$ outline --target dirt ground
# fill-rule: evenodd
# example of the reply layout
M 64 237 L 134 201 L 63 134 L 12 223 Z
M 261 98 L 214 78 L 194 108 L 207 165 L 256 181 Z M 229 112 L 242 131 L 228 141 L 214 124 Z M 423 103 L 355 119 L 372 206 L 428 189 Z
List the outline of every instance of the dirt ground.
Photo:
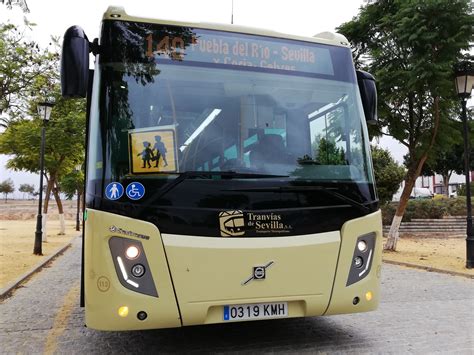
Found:
M 9 200 L 5 203 L 3 198 L 0 202 L 0 221 L 5 220 L 30 220 L 36 219 L 38 204 L 38 200 Z M 77 206 L 75 201 L 69 200 L 71 201 L 62 201 L 64 211 L 65 219 L 75 220 L 76 216 L 76 210 Z M 49 204 L 48 213 L 48 218 L 54 220 L 58 220 L 58 211 L 56 203 L 52 199 Z
M 10 200 L 6 203 L 2 200 L 0 203 L 0 289 L 30 270 L 41 261 L 66 244 L 74 237 L 80 234 L 80 232 L 75 231 L 75 201 L 64 201 L 64 205 L 66 220 L 66 235 L 57 236 L 60 229 L 57 207 L 53 201 L 49 211 L 47 225 L 48 241 L 42 244 L 43 256 L 39 256 L 33 255 L 36 225 L 36 217 L 38 201 L 28 200 Z
M 66 220 L 66 235 L 58 236 L 59 228 L 59 222 L 54 202 L 48 217 L 48 242 L 43 244 L 43 256 L 36 256 L 32 254 L 36 225 L 36 215 L 37 201 L 10 201 L 6 204 L 2 201 L 0 205 L 0 289 L 30 270 L 44 258 L 68 243 L 74 237 L 80 234 L 75 229 L 75 201 L 65 201 L 64 205 Z M 396 252 L 384 252 L 383 256 L 384 260 L 408 263 L 474 276 L 474 269 L 465 269 L 466 247 L 465 238 L 423 238 L 411 237 L 409 238 L 401 238 L 398 243 Z
M 38 256 L 33 254 L 36 225 L 36 220 L 18 221 L 10 221 L 0 220 L 0 289 L 30 270 L 42 260 L 49 256 L 61 247 L 67 244 L 73 237 L 77 236 L 80 232 L 75 231 L 75 221 L 66 221 L 66 235 L 56 235 L 59 231 L 59 220 L 54 220 L 48 221 L 48 241 L 42 244 L 42 248 L 43 256 Z
M 466 243 L 465 238 L 453 237 L 455 238 L 425 238 L 409 237 L 400 239 L 397 244 L 397 252 L 384 251 L 383 255 L 383 259 L 393 261 L 407 263 L 454 272 L 463 273 L 474 277 L 474 269 L 468 269 L 465 267 L 466 259 Z

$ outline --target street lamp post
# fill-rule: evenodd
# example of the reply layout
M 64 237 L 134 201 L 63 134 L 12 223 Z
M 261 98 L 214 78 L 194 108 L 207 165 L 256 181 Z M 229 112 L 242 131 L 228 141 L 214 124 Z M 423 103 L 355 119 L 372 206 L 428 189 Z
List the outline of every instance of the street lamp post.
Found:
M 40 174 L 39 197 L 38 210 L 36 228 L 34 249 L 33 253 L 36 255 L 42 255 L 42 202 L 43 180 L 44 161 L 45 139 L 45 128 L 46 124 L 49 120 L 53 105 L 55 104 L 47 102 L 43 102 L 38 104 L 37 108 L 39 116 L 43 118 L 43 123 L 41 133 L 40 165 Z
M 466 187 L 467 226 L 466 235 L 466 268 L 474 268 L 474 236 L 472 218 L 471 190 L 470 181 L 470 155 L 469 130 L 466 106 L 468 98 L 470 97 L 472 89 L 474 85 L 474 67 L 472 62 L 466 60 L 461 62 L 456 65 L 455 73 L 456 79 L 455 77 L 456 90 L 461 101 L 462 109 L 463 134 L 464 144 L 464 164 Z

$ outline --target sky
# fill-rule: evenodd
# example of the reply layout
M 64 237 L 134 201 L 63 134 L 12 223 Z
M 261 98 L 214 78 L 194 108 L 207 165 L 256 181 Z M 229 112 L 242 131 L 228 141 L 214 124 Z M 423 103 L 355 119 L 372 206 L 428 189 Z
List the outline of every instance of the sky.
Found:
M 59 0 L 27 0 L 30 12 L 27 16 L 29 20 L 37 24 L 33 38 L 44 44 L 48 43 L 50 34 L 62 35 L 69 26 L 78 25 L 82 27 L 90 39 L 98 37 L 100 22 L 103 13 L 109 5 L 123 6 L 127 13 L 139 16 L 197 22 L 207 22 L 230 23 L 231 17 L 232 0 L 157 0 L 153 1 L 135 0 L 131 1 L 121 0 L 98 0 L 78 2 Z M 240 25 L 265 28 L 288 33 L 310 36 L 323 31 L 334 31 L 335 27 L 349 20 L 358 13 L 358 8 L 365 2 L 361 0 L 294 0 L 290 1 L 274 0 L 234 0 L 234 23 Z M 1 5 L 0 10 L 0 20 L 12 19 L 21 21 L 24 15 L 17 6 L 14 11 L 8 11 Z
M 78 2 L 59 0 L 26 0 L 31 13 L 24 15 L 17 5 L 11 10 L 7 10 L 5 6 L 0 5 L 0 22 L 22 23 L 25 16 L 36 25 L 29 36 L 44 47 L 49 44 L 51 35 L 62 36 L 69 26 L 78 25 L 82 27 L 90 40 L 98 37 L 102 15 L 109 5 L 123 6 L 128 14 L 147 17 L 196 22 L 230 23 L 231 18 L 232 0 L 156 0 L 152 1 L 138 0 L 93 0 Z M 239 25 L 264 28 L 286 33 L 305 36 L 312 36 L 320 32 L 329 31 L 335 32 L 337 26 L 352 19 L 366 0 L 293 0 L 289 1 L 277 0 L 233 0 L 233 16 L 234 24 Z M 8 157 L 0 154 L 0 180 L 12 178 L 17 189 L 23 183 L 39 185 L 39 175 L 8 171 L 5 166 Z M 396 160 L 402 163 L 405 148 L 395 140 L 384 137 L 378 142 L 382 146 L 389 149 Z

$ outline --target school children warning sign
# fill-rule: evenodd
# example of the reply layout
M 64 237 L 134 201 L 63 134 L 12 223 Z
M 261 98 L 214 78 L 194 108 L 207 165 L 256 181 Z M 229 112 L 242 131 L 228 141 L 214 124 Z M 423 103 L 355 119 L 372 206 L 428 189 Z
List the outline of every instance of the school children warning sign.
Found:
M 174 129 L 154 129 L 145 131 L 141 130 L 129 131 L 130 155 L 130 166 L 132 174 L 154 173 L 163 172 L 177 172 L 177 166 L 176 157 L 175 134 Z

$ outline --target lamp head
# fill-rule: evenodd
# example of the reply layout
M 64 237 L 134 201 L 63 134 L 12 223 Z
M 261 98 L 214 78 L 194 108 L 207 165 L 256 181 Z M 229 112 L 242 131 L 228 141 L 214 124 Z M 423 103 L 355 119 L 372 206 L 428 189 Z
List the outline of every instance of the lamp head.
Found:
M 474 86 L 474 65 L 472 61 L 467 60 L 463 60 L 455 65 L 454 71 L 455 73 L 455 83 L 458 96 L 462 99 L 466 99 L 470 97 L 472 90 Z
M 50 102 L 40 102 L 39 104 L 38 102 L 37 108 L 39 116 L 45 121 L 49 121 L 52 109 L 54 105 L 54 103 Z

